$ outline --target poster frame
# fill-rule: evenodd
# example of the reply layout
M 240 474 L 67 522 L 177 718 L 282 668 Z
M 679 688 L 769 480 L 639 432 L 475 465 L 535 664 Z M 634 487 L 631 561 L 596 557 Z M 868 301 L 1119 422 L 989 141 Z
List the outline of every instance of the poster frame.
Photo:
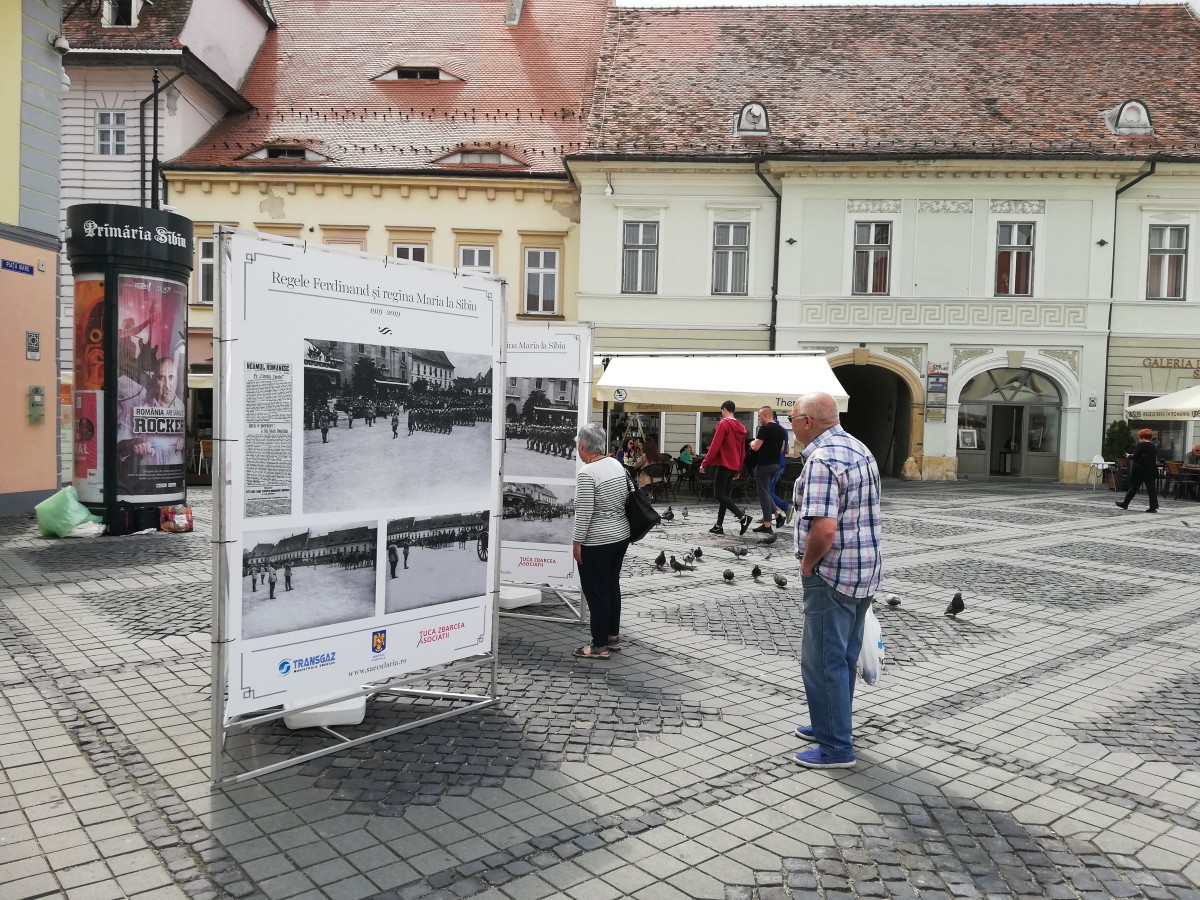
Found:
M 228 625 L 231 577 L 226 546 L 236 541 L 229 536 L 227 517 L 229 480 L 224 445 L 239 440 L 230 425 L 227 390 L 233 376 L 232 357 L 226 346 L 237 339 L 231 330 L 231 305 L 226 295 L 227 277 L 231 264 L 229 239 L 236 234 L 266 242 L 301 246 L 307 254 L 308 242 L 218 224 L 214 230 L 215 246 L 213 339 L 214 412 L 213 507 L 211 622 L 210 784 L 217 788 L 226 788 L 387 736 L 490 706 L 498 702 L 498 671 L 500 552 L 490 553 L 488 561 L 492 566 L 491 646 L 488 652 L 317 698 L 310 702 L 284 709 L 245 715 L 226 722 L 230 638 Z M 358 697 L 383 695 L 465 702 L 464 706 L 425 715 L 403 724 L 351 738 L 323 725 L 318 729 L 334 740 L 327 747 L 226 776 L 225 739 L 285 717 Z M 411 688 L 407 685 L 461 669 L 487 665 L 491 669 L 488 694 L 467 694 Z M 499 353 L 493 383 L 504 384 L 507 349 L 507 280 L 494 276 L 500 295 Z M 490 511 L 498 536 L 503 481 L 502 470 Z M 496 417 L 496 393 L 493 387 L 493 422 Z M 503 433 L 501 429 L 500 465 L 502 469 Z M 457 274 L 457 269 L 427 266 Z
M 580 405 L 577 417 L 577 428 L 590 421 L 591 397 L 593 386 L 594 322 L 569 322 L 547 321 L 541 324 L 522 321 L 520 325 L 521 330 L 535 330 L 558 331 L 574 328 L 582 329 L 581 340 L 581 356 L 582 364 L 580 374 L 579 401 Z M 509 586 L 539 587 L 552 593 L 570 610 L 570 615 L 547 613 L 532 613 L 504 610 L 499 613 L 502 618 L 542 621 L 580 623 L 584 622 L 582 589 L 577 580 L 573 585 L 507 580 L 502 583 Z M 505 477 L 502 469 L 502 490 Z

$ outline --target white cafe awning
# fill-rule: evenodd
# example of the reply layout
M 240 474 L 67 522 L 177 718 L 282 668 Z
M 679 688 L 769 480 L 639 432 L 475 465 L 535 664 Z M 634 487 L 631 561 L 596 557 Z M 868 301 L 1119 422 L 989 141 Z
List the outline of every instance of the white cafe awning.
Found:
M 213 373 L 189 372 L 187 376 L 187 385 L 189 389 L 196 390 L 213 390 Z
M 1141 420 L 1177 420 L 1200 419 L 1200 384 L 1127 407 L 1125 411 L 1129 418 Z
M 665 353 L 653 355 L 612 355 L 608 365 L 596 382 L 593 393 L 595 401 L 623 402 L 627 411 L 656 411 L 679 412 L 716 411 L 725 400 L 733 400 L 739 410 L 752 410 L 765 405 L 781 410 L 789 408 L 797 396 L 816 391 L 828 393 L 836 399 L 840 410 L 846 411 L 848 396 L 823 355 L 810 353 L 759 353 L 695 355 Z

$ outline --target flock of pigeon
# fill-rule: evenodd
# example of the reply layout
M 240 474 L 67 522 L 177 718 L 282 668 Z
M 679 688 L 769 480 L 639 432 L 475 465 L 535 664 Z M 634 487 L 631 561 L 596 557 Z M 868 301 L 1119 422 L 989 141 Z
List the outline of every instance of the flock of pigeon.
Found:
M 661 550 L 653 561 L 657 570 L 665 571 L 668 565 L 677 576 L 698 570 L 696 564 L 703 559 L 704 553 L 702 547 L 696 546 L 683 555 L 683 562 Z M 944 613 L 945 617 L 956 623 L 959 616 L 966 608 L 961 591 L 954 594 Z M 743 561 L 749 552 L 745 546 L 732 546 L 725 549 L 739 561 Z M 778 588 L 786 588 L 789 580 L 782 573 L 772 573 L 772 580 Z M 893 594 L 881 595 L 889 607 L 895 608 L 901 605 L 901 599 Z M 765 574 L 757 562 L 750 571 L 751 579 L 757 583 Z M 722 573 L 723 581 L 732 584 L 737 576 L 733 569 L 727 567 Z M 672 522 L 676 515 L 670 504 L 661 517 L 664 522 Z M 754 542 L 759 545 L 772 545 L 777 539 L 777 534 L 772 533 L 761 540 Z M 684 520 L 688 520 L 688 508 L 681 509 L 681 515 Z M 765 552 L 765 560 L 771 559 L 771 550 Z

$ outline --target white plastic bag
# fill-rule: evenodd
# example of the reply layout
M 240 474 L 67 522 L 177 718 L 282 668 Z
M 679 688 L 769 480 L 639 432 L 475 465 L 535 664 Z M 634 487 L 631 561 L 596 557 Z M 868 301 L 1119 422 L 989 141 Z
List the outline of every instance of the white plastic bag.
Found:
M 858 664 L 858 674 L 864 683 L 872 686 L 877 684 L 882 674 L 885 655 L 884 640 L 879 622 L 872 608 L 868 608 L 865 621 L 863 641 Z

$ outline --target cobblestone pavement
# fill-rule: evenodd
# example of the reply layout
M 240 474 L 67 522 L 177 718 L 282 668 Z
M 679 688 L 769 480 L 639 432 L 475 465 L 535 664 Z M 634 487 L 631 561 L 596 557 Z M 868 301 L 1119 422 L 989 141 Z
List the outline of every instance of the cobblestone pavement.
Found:
M 790 534 L 769 548 L 748 537 L 708 535 L 713 509 L 694 505 L 631 552 L 626 568 L 625 651 L 606 662 L 573 660 L 568 650 L 587 639 L 582 624 L 505 619 L 500 630 L 500 703 L 215 792 L 208 787 L 209 502 L 194 491 L 198 532 L 73 542 L 41 540 L 28 519 L 0 522 L 0 898 L 41 897 L 500 898 L 752 898 L 1200 897 L 1200 584 L 1200 505 L 1168 502 L 1154 519 L 1115 510 L 1110 492 L 1022 485 L 889 485 L 885 499 L 886 590 L 902 599 L 900 608 L 876 605 L 891 655 L 883 681 L 856 698 L 857 769 L 817 773 L 792 766 L 793 726 L 805 720 L 798 660 L 802 620 Z M 322 733 L 270 726 L 227 742 L 232 764 L 263 764 L 327 745 Z M 438 703 L 379 699 L 356 734 L 436 710 Z M 656 571 L 651 560 L 661 548 L 677 556 L 699 545 L 697 571 L 680 576 Z M 483 691 L 489 672 L 470 668 L 431 680 L 440 689 Z M 957 624 L 941 614 L 952 592 L 962 589 L 968 607 Z

